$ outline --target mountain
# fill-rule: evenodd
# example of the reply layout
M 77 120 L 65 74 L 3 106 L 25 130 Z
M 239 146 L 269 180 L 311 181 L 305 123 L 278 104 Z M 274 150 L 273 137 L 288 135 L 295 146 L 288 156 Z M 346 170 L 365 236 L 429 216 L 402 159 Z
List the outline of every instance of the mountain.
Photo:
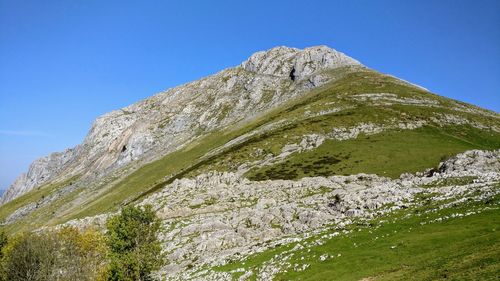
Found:
M 9 189 L 8 193 L 2 198 L 1 203 L 7 202 L 32 189 L 43 184 L 76 175 L 86 177 L 99 177 L 139 159 L 151 159 L 160 154 L 165 154 L 179 149 L 181 145 L 210 132 L 221 129 L 235 122 L 250 118 L 259 112 L 263 112 L 326 82 L 332 78 L 320 74 L 322 70 L 351 66 L 360 66 L 358 62 L 336 51 L 320 46 L 301 51 L 296 49 L 281 47 L 275 48 L 267 52 L 256 53 L 238 67 L 225 70 L 217 74 L 167 91 L 125 108 L 109 113 L 97 119 L 81 145 L 37 160 L 31 165 L 27 173 L 20 176 Z
M 279 47 L 254 54 L 240 65 L 190 83 L 179 86 L 97 118 L 81 145 L 39 159 L 32 163 L 27 173 L 20 175 L 1 198 L 0 216 L 7 231 L 17 232 L 68 224 L 83 227 L 94 225 L 101 227 L 108 216 L 128 204 L 152 204 L 164 223 L 163 245 L 171 263 L 158 273 L 172 279 L 220 280 L 238 278 L 303 278 L 325 264 L 342 262 L 340 254 L 324 248 L 331 240 L 345 243 L 346 239 L 359 239 L 360 243 L 373 243 L 368 238 L 349 236 L 355 230 L 361 232 L 395 230 L 381 223 L 382 219 L 401 220 L 410 228 L 429 227 L 431 218 L 443 220 L 449 210 L 468 210 L 486 221 L 496 219 L 479 202 L 486 201 L 497 207 L 500 176 L 500 114 L 436 95 L 421 87 L 368 68 L 356 60 L 325 46 L 302 49 Z M 424 224 L 411 222 L 415 210 L 429 212 Z M 316 278 L 323 280 L 328 269 L 317 271 Z M 359 270 L 359 279 L 370 272 Z M 463 234 L 476 235 L 457 226 Z M 296 259 L 297 254 L 304 256 L 307 262 Z M 371 231 L 374 220 L 381 225 Z M 476 203 L 465 206 L 465 198 Z M 492 247 L 485 242 L 476 246 Z M 417 239 L 411 232 L 408 239 Z

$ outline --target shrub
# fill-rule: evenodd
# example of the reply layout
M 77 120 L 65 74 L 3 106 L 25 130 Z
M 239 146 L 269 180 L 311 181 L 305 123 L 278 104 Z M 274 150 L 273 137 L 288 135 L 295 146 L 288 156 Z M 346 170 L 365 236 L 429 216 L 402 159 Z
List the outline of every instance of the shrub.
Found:
M 110 218 L 107 222 L 107 241 L 110 251 L 110 265 L 108 279 L 120 281 L 133 280 L 152 280 L 151 276 L 151 272 L 160 268 L 164 262 L 164 258 L 161 252 L 161 245 L 157 238 L 157 235 L 160 229 L 160 221 L 149 204 L 143 208 L 130 206 L 123 209 L 120 214 Z
M 161 245 L 157 237 L 160 227 L 160 222 L 150 205 L 142 208 L 130 207 L 124 208 L 120 214 L 111 218 L 107 222 L 108 231 L 106 237 L 91 228 L 81 232 L 77 228 L 68 227 L 51 231 L 43 231 L 36 233 L 22 233 L 9 238 L 0 230 L 0 280 L 19 281 L 23 280 L 44 281 L 58 280 L 62 281 L 79 280 L 85 281 L 98 280 L 140 281 L 152 280 L 151 273 L 163 266 L 164 260 L 161 250 Z
M 98 232 L 92 229 L 88 229 L 82 232 L 75 228 L 68 227 L 63 229 L 56 233 L 58 245 L 57 246 L 59 253 L 63 259 L 58 259 L 56 267 L 59 269 L 58 274 L 58 280 L 92 280 L 101 279 L 105 273 L 107 264 L 107 256 L 108 252 L 104 236 Z
M 106 266 L 106 258 L 107 252 L 104 237 L 99 233 L 93 230 L 88 230 L 81 232 L 74 228 L 67 227 L 60 230 L 21 234 L 12 237 L 3 251 L 2 266 L 2 278 L 5 280 L 59 280 L 63 281 L 68 280 L 98 280 L 102 276 Z
M 0 261 L 3 257 L 3 250 L 5 246 L 6 246 L 8 242 L 8 238 L 4 231 L 2 229 L 0 232 Z
M 56 242 L 54 236 L 45 234 L 36 234 L 31 233 L 27 234 L 21 234 L 11 238 L 8 244 L 4 249 L 3 266 L 5 280 L 17 281 L 32 280 L 53 280 L 53 274 L 55 273 L 56 255 L 55 246 Z

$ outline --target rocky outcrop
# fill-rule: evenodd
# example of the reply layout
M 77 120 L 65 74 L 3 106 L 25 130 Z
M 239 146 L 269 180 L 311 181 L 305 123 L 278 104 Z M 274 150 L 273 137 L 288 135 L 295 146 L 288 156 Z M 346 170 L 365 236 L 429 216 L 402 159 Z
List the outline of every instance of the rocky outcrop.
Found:
M 34 162 L 27 173 L 20 176 L 3 196 L 0 203 L 5 203 L 36 187 L 53 180 L 65 178 L 79 174 L 84 179 L 90 177 L 97 178 L 139 159 L 151 160 L 179 148 L 188 141 L 207 133 L 245 119 L 251 118 L 292 98 L 301 95 L 310 89 L 331 81 L 332 77 L 322 74 L 323 71 L 348 66 L 360 66 L 359 62 L 343 54 L 325 46 L 319 46 L 302 50 L 284 47 L 279 47 L 253 55 L 239 66 L 222 71 L 216 74 L 166 91 L 122 109 L 105 114 L 97 119 L 81 145 L 61 153 L 55 153 Z
M 185 277 L 182 273 L 189 267 L 214 266 L 224 264 L 227 259 L 240 259 L 278 244 L 285 244 L 291 236 L 304 238 L 326 226 L 336 225 L 341 228 L 355 220 L 368 219 L 412 205 L 416 194 L 423 193 L 434 194 L 440 200 L 448 200 L 455 197 L 462 200 L 462 196 L 479 196 L 496 194 L 500 191 L 493 186 L 500 181 L 500 151 L 483 151 L 475 150 L 460 154 L 442 163 L 440 170 L 431 176 L 420 174 L 400 179 L 394 180 L 374 175 L 361 174 L 349 176 L 339 176 L 304 178 L 297 181 L 285 180 L 271 180 L 260 182 L 250 181 L 232 173 L 220 173 L 216 172 L 200 175 L 192 179 L 184 179 L 178 180 L 167 186 L 161 191 L 144 200 L 141 204 L 152 204 L 164 222 L 164 228 L 169 230 L 162 237 L 164 248 L 169 255 L 170 265 L 164 268 L 164 272 L 181 280 Z M 464 177 L 475 178 L 470 183 L 430 186 L 444 180 Z
M 260 74 L 289 78 L 292 80 L 299 80 L 309 76 L 319 70 L 328 69 L 333 69 L 348 65 L 360 65 L 360 63 L 342 53 L 325 46 L 316 46 L 302 50 L 286 47 L 277 47 L 268 51 L 258 52 L 251 56 L 247 61 L 243 62 L 241 66 L 246 70 Z
M 492 151 L 473 150 L 458 155 L 440 164 L 440 168 L 431 175 L 427 173 L 407 174 L 398 179 L 391 179 L 374 175 L 360 174 L 356 175 L 304 178 L 296 181 L 286 180 L 251 181 L 233 173 L 212 172 L 195 177 L 177 180 L 142 201 L 140 205 L 151 204 L 163 222 L 163 230 L 160 237 L 169 262 L 159 273 L 169 280 L 231 280 L 231 276 L 221 276 L 218 272 L 200 270 L 225 264 L 229 260 L 244 261 L 246 257 L 280 245 L 295 242 L 313 245 L 323 242 L 307 239 L 328 229 L 336 229 L 340 231 L 353 222 L 360 224 L 375 217 L 419 204 L 416 195 L 423 195 L 451 206 L 463 201 L 477 200 L 496 196 L 500 191 L 496 186 L 500 181 L 500 150 Z M 103 227 L 108 214 L 71 221 L 65 224 L 83 228 L 91 226 Z M 259 280 L 267 280 L 279 271 L 268 272 L 263 264 L 261 272 L 256 273 Z M 207 275 L 199 278 L 200 271 Z
M 474 175 L 475 171 L 480 171 L 483 173 L 500 173 L 500 150 L 492 151 L 475 150 L 471 150 L 460 154 L 445 161 L 441 163 L 438 168 L 439 172 L 449 174 L 453 174 L 457 176 Z

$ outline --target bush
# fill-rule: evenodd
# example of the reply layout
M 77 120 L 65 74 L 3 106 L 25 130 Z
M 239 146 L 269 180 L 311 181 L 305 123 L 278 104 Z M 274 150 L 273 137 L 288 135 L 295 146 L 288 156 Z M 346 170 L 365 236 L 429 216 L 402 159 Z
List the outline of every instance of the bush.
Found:
M 106 267 L 106 257 L 107 253 L 104 238 L 100 233 L 92 230 L 81 232 L 74 228 L 64 228 L 60 230 L 35 233 L 20 234 L 11 238 L 2 252 L 2 279 L 15 281 L 18 280 L 86 280 L 99 280 L 103 274 Z
M 106 237 L 91 229 L 80 231 L 76 228 L 68 227 L 57 230 L 20 234 L 7 238 L 4 232 L 0 231 L 0 280 L 19 281 L 23 280 L 44 281 L 57 280 L 61 281 L 80 280 L 85 281 L 98 280 L 141 281 L 152 280 L 151 273 L 161 267 L 164 261 L 157 235 L 160 229 L 160 222 L 150 205 L 143 208 L 129 207 L 124 208 L 120 214 L 110 218 L 107 222 L 108 231 Z
M 0 231 L 0 261 L 3 257 L 3 250 L 5 246 L 6 246 L 8 242 L 8 238 L 4 231 Z
M 64 228 L 57 233 L 58 248 L 59 254 L 65 259 L 59 259 L 57 265 L 59 269 L 58 280 L 96 280 L 103 279 L 107 266 L 107 258 L 108 250 L 105 241 L 105 237 L 97 231 L 90 229 L 80 232 L 75 228 Z
M 110 266 L 108 274 L 108 280 L 124 281 L 147 280 L 152 280 L 151 272 L 160 268 L 164 263 L 164 258 L 161 252 L 161 245 L 157 237 L 161 225 L 159 220 L 149 204 L 143 208 L 130 206 L 123 209 L 120 214 L 108 219 L 107 224 L 107 243 L 110 250 Z
M 45 234 L 21 234 L 11 238 L 8 244 L 4 249 L 3 266 L 5 280 L 17 281 L 32 280 L 53 280 L 53 276 L 56 262 L 55 241 L 54 236 Z

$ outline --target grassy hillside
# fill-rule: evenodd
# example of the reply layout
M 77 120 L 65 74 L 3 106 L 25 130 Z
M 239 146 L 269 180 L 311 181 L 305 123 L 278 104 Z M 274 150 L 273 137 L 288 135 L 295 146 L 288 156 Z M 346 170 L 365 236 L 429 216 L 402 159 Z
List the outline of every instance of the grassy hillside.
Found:
M 244 124 L 236 124 L 224 130 L 201 137 L 182 149 L 141 167 L 123 178 L 112 179 L 111 183 L 89 185 L 74 191 L 48 205 L 43 206 L 6 228 L 12 232 L 31 229 L 44 225 L 61 223 L 74 218 L 79 218 L 116 210 L 121 206 L 138 200 L 162 187 L 176 178 L 192 176 L 211 170 L 234 171 L 242 164 L 261 160 L 267 155 L 278 155 L 285 144 L 299 143 L 305 134 L 327 134 L 335 128 L 347 128 L 362 123 L 373 123 L 381 126 L 398 122 L 428 121 L 427 125 L 415 130 L 390 129 L 374 135 L 360 134 L 357 138 L 342 141 L 329 139 L 313 150 L 292 154 L 280 163 L 251 169 L 246 175 L 253 179 L 299 178 L 304 176 L 346 174 L 364 172 L 396 177 L 405 172 L 413 172 L 435 166 L 445 157 L 471 149 L 500 149 L 500 133 L 487 128 L 500 126 L 498 114 L 482 110 L 438 96 L 385 75 L 366 69 L 359 69 L 355 72 L 346 71 L 341 79 L 312 91 L 304 96 L 293 100 Z M 6 205 L 0 207 L 0 218 L 4 219 L 16 209 L 50 194 L 61 185 L 55 185 L 30 192 Z M 441 124 L 431 119 L 448 114 L 469 121 L 462 124 Z M 371 100 L 358 95 L 368 93 L 390 93 L 389 99 Z M 231 146 L 220 149 L 225 144 L 245 134 L 249 136 Z M 324 73 L 337 77 L 341 69 L 334 73 Z M 209 154 L 219 148 L 217 153 Z
M 435 165 L 452 155 L 471 149 L 492 149 L 500 147 L 500 138 L 491 138 L 491 135 L 469 127 L 449 127 L 445 128 L 425 127 L 413 130 L 390 131 L 370 136 L 362 135 L 355 139 L 343 141 L 333 140 L 328 140 L 316 149 L 291 156 L 281 163 L 252 170 L 246 175 L 253 180 L 280 179 L 296 179 L 306 176 L 316 176 L 347 175 L 361 173 L 377 174 L 397 179 L 402 173 L 408 172 L 412 173 L 424 170 Z M 460 136 L 460 132 L 469 130 L 464 136 Z
M 337 82 L 302 98 L 268 115 L 268 124 L 274 121 L 286 120 L 285 124 L 273 130 L 253 137 L 219 155 L 215 160 L 200 167 L 197 171 L 222 170 L 235 170 L 241 163 L 258 160 L 269 154 L 278 155 L 284 145 L 291 143 L 299 143 L 305 134 L 328 134 L 334 128 L 354 126 L 361 123 L 390 124 L 393 119 L 402 122 L 428 121 L 436 116 L 448 114 L 490 126 L 499 126 L 499 119 L 471 113 L 455 110 L 460 103 L 431 94 L 421 89 L 402 84 L 393 78 L 369 71 L 363 71 L 351 74 Z M 468 124 L 454 125 L 446 125 L 431 121 L 425 128 L 414 130 L 389 130 L 380 134 L 368 136 L 362 134 L 356 139 L 341 141 L 328 140 L 315 150 L 293 155 L 284 162 L 268 167 L 254 169 L 246 175 L 255 179 L 298 178 L 304 176 L 346 174 L 361 172 L 374 173 L 395 177 L 404 172 L 413 172 L 437 165 L 442 158 L 470 149 L 500 149 L 500 133 L 473 127 Z M 400 98 L 435 101 L 439 106 L 425 106 L 410 104 L 377 104 L 367 101 L 360 101 L 353 98 L 358 93 L 395 93 Z M 254 152 L 263 149 L 260 157 Z
M 31 203 L 31 204 L 39 201 L 44 199 L 54 192 L 65 186 L 70 185 L 77 180 L 78 180 L 79 176 L 76 176 L 61 182 L 47 184 L 39 187 L 5 204 L 0 207 L 0 220 L 4 220 L 12 213 L 18 209 Z
M 500 273 L 500 237 L 498 233 L 500 224 L 500 196 L 485 201 L 473 202 L 440 208 L 441 204 L 430 201 L 421 206 L 404 210 L 372 220 L 368 223 L 352 225 L 333 238 L 320 238 L 339 231 L 335 229 L 320 234 L 301 242 L 304 247 L 297 247 L 297 243 L 281 246 L 252 256 L 243 261 L 233 262 L 214 269 L 224 272 L 232 272 L 234 278 L 242 274 L 233 270 L 242 268 L 256 272 L 267 263 L 272 262 L 284 267 L 289 263 L 292 267 L 277 276 L 275 280 L 497 280 Z M 314 241 L 322 241 L 319 245 L 315 245 Z M 255 274 L 249 279 L 255 280 Z

